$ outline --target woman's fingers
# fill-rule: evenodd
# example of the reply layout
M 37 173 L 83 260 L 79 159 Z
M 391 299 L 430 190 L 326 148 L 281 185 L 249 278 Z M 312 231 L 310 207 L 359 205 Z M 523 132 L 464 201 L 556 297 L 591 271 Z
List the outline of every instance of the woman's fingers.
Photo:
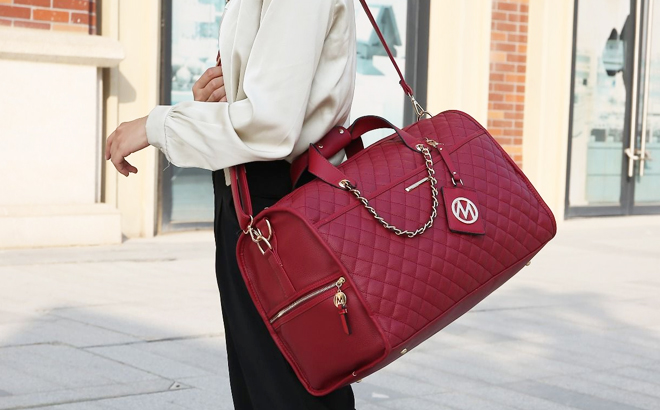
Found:
M 117 159 L 113 158 L 112 162 L 115 167 L 119 173 L 127 177 L 128 177 L 130 173 L 137 173 L 138 169 L 132 165 L 124 158 L 119 158 Z
M 120 124 L 118 128 L 108 137 L 105 156 L 106 160 L 111 160 L 118 172 L 125 176 L 129 176 L 130 173 L 137 173 L 138 169 L 127 161 L 126 157 L 148 146 L 149 145 L 146 133 L 146 125 L 147 117 L 143 117 L 129 122 Z
M 213 91 L 207 100 L 207 102 L 219 102 L 223 100 L 223 98 L 224 98 L 226 102 L 226 94 L 224 85 L 221 86 L 221 87 Z
M 222 76 L 214 79 L 210 81 L 207 85 L 202 91 L 200 97 L 206 97 L 206 99 L 200 101 L 211 101 L 211 97 L 212 97 L 214 93 L 218 92 L 218 90 L 222 90 L 222 93 L 224 93 L 224 77 Z
M 224 85 L 224 81 L 222 67 L 218 66 L 219 67 L 212 67 L 206 70 L 204 74 L 196 81 L 193 88 L 194 101 L 207 101 L 213 92 Z

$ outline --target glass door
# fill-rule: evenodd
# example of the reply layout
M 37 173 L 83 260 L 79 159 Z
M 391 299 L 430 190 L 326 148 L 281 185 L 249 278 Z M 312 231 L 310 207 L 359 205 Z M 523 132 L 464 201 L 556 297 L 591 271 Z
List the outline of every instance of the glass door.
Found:
M 653 0 L 577 0 L 574 40 L 573 85 L 569 139 L 569 156 L 566 212 L 567 216 L 625 215 L 644 213 L 660 213 L 660 178 L 649 153 L 658 148 L 660 138 L 660 47 L 659 41 L 653 41 L 653 25 L 660 23 L 660 19 L 654 19 Z
M 642 76 L 640 87 L 641 94 L 640 98 L 641 104 L 639 123 L 634 142 L 629 148 L 629 174 L 634 180 L 634 194 L 633 213 L 637 214 L 660 213 L 660 156 L 660 102 L 660 26 L 660 4 L 656 4 L 658 0 L 647 0 L 643 6 L 644 12 L 644 41 L 641 54 Z

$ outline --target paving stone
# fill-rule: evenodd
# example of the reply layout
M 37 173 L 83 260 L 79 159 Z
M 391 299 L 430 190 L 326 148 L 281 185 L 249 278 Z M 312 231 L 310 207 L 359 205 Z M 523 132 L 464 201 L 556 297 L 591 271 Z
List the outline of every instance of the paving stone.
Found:
M 660 399 L 642 394 L 627 391 L 614 387 L 573 376 L 564 376 L 556 378 L 549 378 L 538 382 L 529 380 L 528 385 L 523 383 L 507 387 L 520 391 L 521 386 L 529 389 L 531 394 L 547 398 L 554 394 L 556 398 L 563 398 L 576 401 L 572 406 L 583 409 L 592 409 L 596 408 L 606 410 L 615 409 L 619 410 L 638 409 L 657 410 L 660 406 Z
M 100 356 L 113 360 L 154 375 L 173 380 L 184 377 L 191 377 L 209 375 L 213 375 L 208 371 L 198 367 L 189 365 L 181 361 L 169 358 L 149 352 L 137 345 L 121 345 L 115 346 L 89 348 L 85 350 Z
M 27 408 L 37 408 L 56 405 L 61 405 L 63 409 L 67 406 L 77 406 L 81 403 L 86 402 L 91 402 L 95 405 L 102 406 L 106 405 L 100 399 L 107 398 L 112 398 L 140 396 L 147 396 L 155 392 L 169 391 L 172 381 L 160 379 L 154 380 L 140 381 L 129 383 L 115 383 L 102 385 L 60 389 L 51 391 L 36 391 L 29 394 L 6 396 L 8 397 L 0 397 L 0 410 L 11 410 Z M 159 408 L 153 407 L 154 410 Z
M 518 409 L 525 410 L 574 410 L 575 408 L 571 407 L 531 395 L 508 389 L 504 386 L 488 386 L 478 389 L 474 389 L 466 394 L 477 396 L 485 400 Z

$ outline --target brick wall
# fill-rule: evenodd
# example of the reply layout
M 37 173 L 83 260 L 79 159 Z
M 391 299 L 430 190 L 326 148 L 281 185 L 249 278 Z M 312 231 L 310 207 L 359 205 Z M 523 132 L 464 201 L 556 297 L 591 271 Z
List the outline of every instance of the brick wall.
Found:
M 0 25 L 41 29 L 96 34 L 96 1 L 92 0 L 0 0 Z
M 493 0 L 490 76 L 489 107 L 488 129 L 497 140 L 518 164 L 522 165 L 522 144 L 524 113 L 528 19 L 528 6 L 529 0 Z

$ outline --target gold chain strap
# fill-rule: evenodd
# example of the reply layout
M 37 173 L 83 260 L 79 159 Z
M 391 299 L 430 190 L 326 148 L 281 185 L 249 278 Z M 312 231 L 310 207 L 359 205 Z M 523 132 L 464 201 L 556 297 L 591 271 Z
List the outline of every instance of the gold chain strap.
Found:
M 437 216 L 438 198 L 438 191 L 436 187 L 437 181 L 434 176 L 435 172 L 433 168 L 433 160 L 429 148 L 420 144 L 416 147 L 421 151 L 425 158 L 425 164 L 428 172 L 431 188 L 432 200 L 433 200 L 431 216 L 426 224 L 414 231 L 402 230 L 390 224 L 380 217 L 375 209 L 369 205 L 369 201 L 362 196 L 361 192 L 357 189 L 347 180 L 342 180 L 339 184 L 341 187 L 354 194 L 356 197 L 373 216 L 379 222 L 387 229 L 392 231 L 397 235 L 401 236 L 405 235 L 410 238 L 420 235 L 433 225 L 434 220 Z

